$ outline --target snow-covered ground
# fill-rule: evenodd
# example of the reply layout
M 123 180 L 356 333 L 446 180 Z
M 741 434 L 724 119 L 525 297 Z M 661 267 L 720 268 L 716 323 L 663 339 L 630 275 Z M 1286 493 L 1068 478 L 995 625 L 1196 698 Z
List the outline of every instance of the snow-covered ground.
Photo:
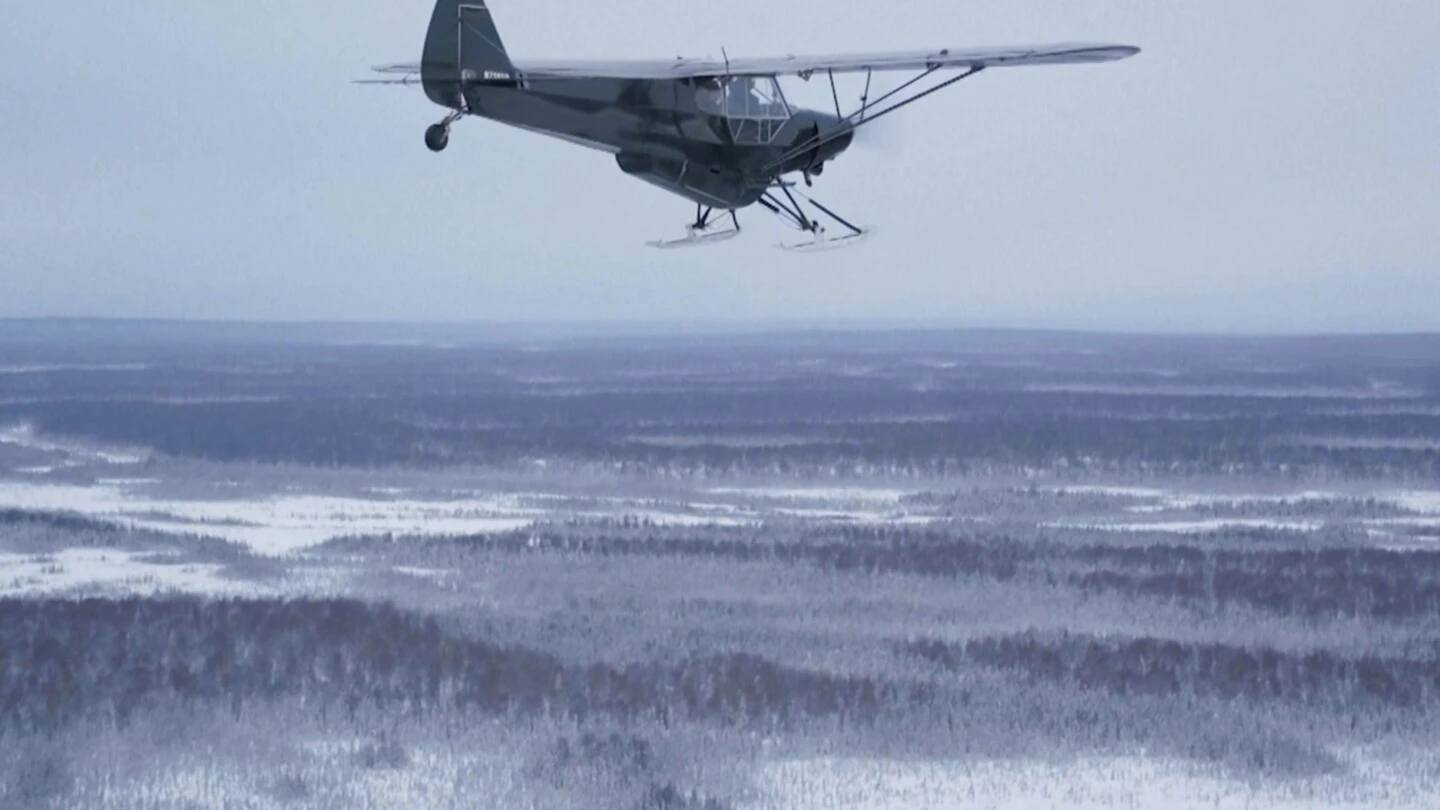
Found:
M 767 500 L 792 501 L 816 501 L 842 503 L 877 503 L 884 504 L 897 503 L 915 492 L 886 488 L 828 487 L 771 487 L 722 487 L 708 489 L 707 493 L 719 495 L 734 495 Z
M 1058 494 L 1093 495 L 1120 498 L 1149 499 L 1160 499 L 1166 497 L 1168 491 L 1161 489 L 1149 487 L 1110 485 L 1076 485 L 1050 488 L 1046 491 Z
M 1150 487 L 1090 485 L 1050 488 L 1049 492 L 1060 494 L 1091 495 L 1155 502 L 1150 506 L 1166 509 L 1180 510 L 1209 506 L 1235 506 L 1249 504 L 1293 505 L 1303 503 L 1339 502 L 1363 496 L 1336 492 L 1316 491 L 1305 491 L 1289 493 L 1201 493 L 1177 491 Z M 1379 493 L 1378 498 L 1396 497 L 1396 493 Z
M 1389 535 L 1384 529 L 1440 528 L 1440 490 L 1383 490 L 1343 492 L 1309 490 L 1290 493 L 1199 493 L 1138 486 L 1077 485 L 1046 489 L 1052 494 L 1100 496 L 1133 502 L 1120 507 L 1125 514 L 1154 516 L 1152 520 L 1055 520 L 1042 523 L 1043 527 L 1130 532 L 1206 533 L 1241 528 L 1309 532 L 1321 530 L 1327 521 L 1319 519 L 1297 519 L 1283 514 L 1285 507 L 1337 505 L 1368 500 L 1412 513 L 1407 516 L 1368 518 L 1343 518 L 1374 531 L 1373 536 Z M 1280 514 L 1275 517 L 1262 516 L 1202 518 L 1174 514 L 1214 508 L 1237 508 L 1242 506 L 1256 508 L 1273 507 Z
M 1432 490 L 1422 490 L 1420 491 L 1404 491 L 1386 496 L 1390 501 L 1399 507 L 1425 515 L 1440 517 L 1440 491 Z
M 457 750 L 421 750 L 409 754 L 406 767 L 369 769 L 346 766 L 326 768 L 314 762 L 314 756 L 301 756 L 300 761 L 267 773 L 215 766 L 211 761 L 160 769 L 127 782 L 83 781 L 73 798 L 94 803 L 74 805 L 101 807 L 174 807 L 204 809 L 284 810 L 288 808 L 350 808 L 354 810 L 408 810 L 413 807 L 440 810 L 481 807 L 542 807 L 534 791 L 527 788 L 521 773 L 508 758 L 492 757 L 497 763 Z
M 141 528 L 166 532 L 199 534 L 232 540 L 266 555 L 280 555 L 310 547 L 337 536 L 368 534 L 472 534 L 507 531 L 529 525 L 544 513 L 520 506 L 512 496 L 450 501 L 375 500 L 309 495 L 284 495 L 248 500 L 180 500 L 149 496 L 154 484 L 110 483 L 88 486 L 0 481 L 0 508 L 19 508 L 43 511 L 64 511 Z
M 632 519 L 670 526 L 727 526 L 758 525 L 768 516 L 841 523 L 929 523 L 937 518 L 894 507 L 896 495 L 882 492 L 865 500 L 848 491 L 834 501 L 824 489 L 807 495 L 805 506 L 744 506 L 616 498 L 598 500 L 554 493 L 489 494 L 472 493 L 445 499 L 400 498 L 401 490 L 388 488 L 378 497 L 348 497 L 285 493 L 245 499 L 180 499 L 163 496 L 164 483 L 156 479 L 109 478 L 88 486 L 35 480 L 0 480 L 0 508 L 69 512 L 126 525 L 163 532 L 200 534 L 232 540 L 268 556 L 292 553 L 339 536 L 388 534 L 432 536 L 495 533 L 523 528 L 543 519 Z M 799 503 L 794 497 L 784 497 L 783 504 Z
M 119 447 L 102 447 L 74 440 L 54 438 L 42 435 L 29 423 L 21 423 L 0 426 L 0 443 L 20 448 L 54 454 L 60 457 L 60 466 L 73 467 L 88 463 L 119 465 L 132 465 L 144 463 L 152 456 L 147 450 L 139 448 Z M 46 473 L 54 467 L 42 467 Z
M 1124 532 L 1142 532 L 1147 531 L 1185 534 L 1218 532 L 1234 529 L 1252 529 L 1282 531 L 1309 532 L 1317 531 L 1325 525 L 1320 521 L 1236 518 L 1201 520 L 1137 522 L 1080 522 L 1052 521 L 1041 523 L 1041 527 Z
M 232 540 L 265 555 L 287 555 L 340 536 L 387 534 L 432 536 L 495 533 L 524 528 L 542 520 L 629 518 L 664 526 L 757 526 L 768 520 L 861 525 L 924 525 L 939 521 L 985 519 L 960 508 L 943 510 L 910 500 L 920 491 L 883 486 L 721 485 L 663 497 L 588 495 L 559 491 L 500 492 L 477 489 L 422 491 L 381 479 L 350 492 L 322 495 L 295 489 L 240 487 L 174 496 L 183 474 L 142 448 L 106 447 L 43 435 L 26 423 L 0 427 L 0 442 L 32 453 L 24 468 L 0 478 L 0 507 L 65 512 L 162 532 L 200 534 Z M 1341 519 L 1384 533 L 1440 527 L 1440 490 L 1249 492 L 1198 491 L 1128 483 L 1047 487 L 1046 493 L 1106 497 L 1119 501 L 1111 514 L 1046 515 L 1042 528 L 1147 532 L 1200 533 L 1242 528 L 1314 532 L 1327 522 L 1312 512 L 1295 516 L 1293 506 L 1320 507 L 1368 498 L 1410 514 Z M 1244 515 L 1217 515 L 1206 510 L 1246 507 Z
M 815 759 L 774 762 L 760 767 L 749 795 L 733 804 L 739 810 L 1180 810 L 1434 810 L 1438 797 L 1432 761 L 1412 755 L 1388 760 L 1358 758 L 1350 773 L 1288 782 L 1256 782 L 1223 777 L 1186 763 L 1140 758 L 1093 758 L 1053 763 L 1034 760 L 999 762 L 896 761 L 852 759 Z M 382 810 L 409 808 L 583 806 L 564 794 L 545 790 L 524 776 L 515 757 L 424 749 L 411 752 L 404 767 L 393 769 L 326 768 L 322 763 L 354 756 L 334 745 L 308 747 L 288 772 L 305 775 L 295 783 L 307 786 L 303 798 L 274 790 L 278 780 L 199 763 L 149 774 L 129 784 L 82 785 L 76 797 L 126 805 L 157 804 L 204 808 L 232 807 L 343 806 Z
M 11 479 L 0 478 L 0 507 L 72 513 L 139 528 L 172 533 L 200 534 L 231 540 L 265 555 L 286 555 L 340 536 L 387 534 L 439 536 L 496 533 L 527 527 L 542 519 L 632 519 L 664 526 L 756 526 L 769 517 L 843 523 L 924 523 L 935 519 L 900 507 L 910 492 L 892 489 L 840 488 L 714 488 L 708 494 L 738 499 L 743 503 L 701 503 L 630 497 L 593 497 L 561 492 L 501 493 L 469 490 L 417 496 L 408 488 L 378 484 L 343 495 L 319 495 L 290 490 L 239 498 L 219 488 L 208 497 L 173 497 L 164 477 L 176 475 L 144 449 L 108 447 L 46 436 L 27 423 L 0 426 L 0 443 L 45 455 L 44 462 L 11 471 Z M 89 484 L 73 482 L 77 474 L 98 476 Z
M 276 589 L 259 583 L 225 578 L 220 574 L 224 565 L 181 563 L 162 554 L 129 552 L 110 549 L 75 548 L 44 555 L 23 555 L 0 553 L 0 596 L 75 595 L 152 595 L 175 592 L 196 593 L 219 596 L 260 596 L 273 594 Z
M 103 465 L 116 473 L 89 484 L 64 483 L 42 477 L 0 478 L 0 507 L 72 513 L 149 530 L 214 536 L 237 542 L 265 555 L 286 555 L 340 536 L 387 534 L 433 536 L 496 533 L 521 529 L 541 520 L 628 518 L 669 526 L 756 526 L 769 519 L 799 519 L 817 523 L 877 525 L 924 525 L 950 518 L 932 509 L 905 503 L 914 492 L 895 489 L 759 487 L 705 489 L 703 494 L 732 503 L 613 497 L 596 498 L 558 492 L 501 493 L 459 490 L 442 497 L 421 497 L 399 487 L 375 487 L 352 496 L 307 494 L 288 491 L 243 498 L 225 497 L 171 498 L 161 477 L 125 477 L 134 467 Z M 1109 496 L 1124 501 L 1116 515 L 1050 520 L 1039 524 L 1044 528 L 1141 532 L 1204 533 L 1239 528 L 1313 532 L 1325 527 L 1325 519 L 1284 515 L 1282 507 L 1369 498 L 1414 513 L 1407 516 L 1349 519 L 1376 530 L 1440 527 L 1440 491 L 1418 490 L 1349 494 L 1307 491 L 1284 494 L 1200 493 L 1131 486 L 1073 486 L 1048 490 L 1057 493 Z M 1275 506 L 1281 514 L 1209 517 L 1191 510 L 1242 506 Z
M 1290 782 L 1253 783 L 1206 772 L 1186 763 L 1144 758 L 1096 758 L 1054 763 L 1038 761 L 960 763 L 933 761 L 888 761 L 845 759 L 819 759 L 784 761 L 763 767 L 757 797 L 738 806 L 746 810 L 962 810 L 966 808 L 992 808 L 996 810 L 1117 810 L 1124 807 L 1151 810 L 1429 810 L 1440 807 L 1440 759 L 1415 755 L 1399 759 L 1377 759 L 1356 753 L 1349 773 Z

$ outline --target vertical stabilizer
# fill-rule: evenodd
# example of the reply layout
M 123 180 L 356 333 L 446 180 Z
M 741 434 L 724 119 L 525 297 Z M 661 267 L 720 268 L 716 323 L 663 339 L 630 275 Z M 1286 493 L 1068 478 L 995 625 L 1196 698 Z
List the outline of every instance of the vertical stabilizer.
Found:
M 484 0 L 439 0 L 433 12 L 422 56 L 422 79 L 427 95 L 438 104 L 456 108 L 462 107 L 461 89 L 463 85 L 484 84 L 511 86 L 517 82 L 516 72 L 507 54 L 491 14 Z

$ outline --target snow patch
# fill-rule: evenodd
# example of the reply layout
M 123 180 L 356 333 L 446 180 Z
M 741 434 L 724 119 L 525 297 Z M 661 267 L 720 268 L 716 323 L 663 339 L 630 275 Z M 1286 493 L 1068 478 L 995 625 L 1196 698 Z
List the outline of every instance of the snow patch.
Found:
M 873 488 L 765 488 L 714 488 L 706 490 L 709 494 L 734 495 L 775 500 L 799 500 L 829 502 L 862 502 L 895 503 L 915 493 L 904 490 Z
M 1435 515 L 1440 516 L 1440 491 L 1428 490 L 1420 491 L 1405 491 L 1386 495 L 1382 498 L 1401 508 L 1427 515 Z
M 94 447 L 78 441 L 55 439 L 41 436 L 31 423 L 19 423 L 0 428 L 0 444 L 9 444 L 28 449 L 60 454 L 66 457 L 65 466 L 77 466 L 85 462 L 118 465 L 132 465 L 144 463 L 150 459 L 149 452 L 139 448 Z
M 1294 493 L 1260 494 L 1250 493 L 1207 493 L 1177 492 L 1156 488 L 1133 486 L 1080 485 L 1054 488 L 1046 491 L 1061 494 L 1096 495 L 1130 499 L 1160 501 L 1156 504 L 1127 506 L 1125 511 L 1140 512 L 1192 509 L 1202 507 L 1254 504 L 1295 505 L 1306 503 L 1322 503 L 1349 500 L 1356 497 L 1333 492 L 1319 491 L 1305 491 Z M 1437 509 L 1440 509 L 1440 499 L 1437 499 Z
M 390 497 L 395 497 L 406 494 L 409 490 L 405 488 L 397 487 L 371 487 L 364 490 L 367 494 Z
M 1075 522 L 1055 521 L 1040 523 L 1041 527 L 1046 528 L 1125 532 L 1210 533 L 1233 529 L 1253 529 L 1304 532 L 1317 532 L 1326 524 L 1322 521 L 1226 518 L 1194 521 L 1127 522 L 1123 523 L 1107 522 Z
M 1051 488 L 1046 491 L 1057 494 L 1096 495 L 1122 498 L 1153 499 L 1165 497 L 1168 493 L 1164 490 L 1153 488 L 1130 486 L 1091 485 L 1080 485 Z
M 199 534 L 232 540 L 262 554 L 283 555 L 319 544 L 338 536 L 378 534 L 451 535 L 496 533 L 527 527 L 545 513 L 519 507 L 512 498 L 499 497 L 452 502 L 382 501 L 303 495 L 274 497 L 255 500 L 202 501 L 151 499 L 119 486 L 48 485 L 28 482 L 0 482 L 0 506 L 43 511 L 77 512 L 85 516 L 168 533 Z
M 583 517 L 610 519 L 647 521 L 655 526 L 688 528 L 712 526 L 721 527 L 737 527 L 758 525 L 758 520 L 746 520 L 741 518 L 656 511 L 634 512 L 620 513 L 584 513 Z
M 1213 771 L 1192 764 L 1143 757 L 1083 758 L 1069 762 L 1021 761 L 980 762 L 892 761 L 849 759 L 816 759 L 783 761 L 761 766 L 756 797 L 738 806 L 746 810 L 944 810 L 975 807 L 1003 810 L 1112 810 L 1116 808 L 1147 808 L 1154 810 L 1323 810 L 1366 807 L 1376 810 L 1427 810 L 1435 806 L 1434 786 L 1414 762 L 1357 759 L 1351 773 L 1283 783 L 1226 779 Z
M 150 596 L 163 593 L 179 592 L 221 596 L 251 596 L 272 594 L 273 589 L 251 582 L 224 579 L 220 574 L 223 565 L 165 562 L 166 555 L 150 552 L 129 552 L 106 549 L 77 548 L 44 555 L 23 555 L 0 553 L 0 596 L 33 596 L 63 594 L 128 594 Z
M 453 569 L 437 569 L 409 566 L 396 566 L 391 569 L 397 573 L 424 579 L 443 579 L 456 573 Z
M 858 511 L 831 509 L 788 508 L 773 509 L 773 514 L 819 522 L 835 522 L 865 525 L 928 525 L 946 520 L 944 516 L 930 515 L 914 515 L 903 512 Z
M 1331 492 L 1312 491 L 1289 494 L 1199 494 L 1191 493 L 1172 495 L 1165 499 L 1165 506 L 1175 509 L 1186 509 L 1210 506 L 1235 506 L 1249 504 L 1296 505 L 1306 503 L 1329 503 L 1353 499 L 1353 497 Z

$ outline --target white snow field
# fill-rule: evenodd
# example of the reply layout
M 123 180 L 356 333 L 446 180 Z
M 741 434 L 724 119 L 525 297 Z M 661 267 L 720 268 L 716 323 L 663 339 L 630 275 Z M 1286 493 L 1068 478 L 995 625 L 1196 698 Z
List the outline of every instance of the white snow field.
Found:
M 1412 513 L 1407 516 L 1348 519 L 1357 525 L 1370 528 L 1375 537 L 1389 537 L 1388 529 L 1440 529 L 1440 490 L 1383 490 L 1344 492 L 1310 490 L 1291 493 L 1198 493 L 1137 486 L 1078 485 L 1047 488 L 1045 492 L 1062 495 L 1088 495 L 1135 501 L 1120 508 L 1125 514 L 1154 516 L 1151 520 L 1057 520 L 1040 523 L 1046 528 L 1125 532 L 1161 532 L 1191 534 L 1220 532 L 1232 529 L 1253 529 L 1315 533 L 1326 526 L 1325 520 L 1285 517 L 1180 517 L 1176 514 L 1212 508 L 1271 507 L 1283 513 L 1287 507 L 1337 505 L 1368 500 Z
M 163 473 L 146 467 L 146 478 L 131 475 L 146 455 L 50 441 L 23 425 L 0 430 L 0 441 L 50 451 L 64 456 L 53 465 L 13 470 L 19 476 L 0 480 L 0 508 L 66 512 L 143 529 L 217 537 L 243 544 L 258 553 L 275 556 L 290 554 L 340 536 L 384 534 L 434 536 L 498 533 L 527 527 L 542 519 L 632 519 L 662 526 L 756 526 L 768 518 L 863 524 L 924 524 L 941 518 L 912 512 L 900 503 L 910 492 L 891 489 L 839 488 L 711 488 L 707 494 L 738 499 L 743 503 L 702 503 L 683 498 L 673 501 L 639 497 L 595 497 L 563 492 L 500 493 L 450 490 L 440 497 L 405 497 L 409 490 L 398 487 L 369 487 L 350 497 L 287 491 L 246 498 L 168 498 Z M 107 473 L 90 484 L 67 483 L 48 476 L 58 470 L 82 467 Z
M 218 596 L 262 596 L 275 594 L 275 589 L 258 583 L 224 578 L 220 574 L 224 566 L 212 564 L 196 564 L 167 559 L 167 555 L 150 552 L 130 552 L 111 549 L 72 548 L 46 555 L 24 555 L 0 553 L 0 597 L 50 595 L 103 596 L 126 595 L 152 596 L 169 593 L 195 593 Z
M 438 535 L 501 532 L 526 526 L 545 513 L 520 506 L 513 497 L 503 496 L 449 501 L 374 500 L 308 495 L 283 495 L 251 500 L 180 500 L 149 497 L 144 491 L 149 486 L 126 482 L 88 486 L 0 481 L 0 508 L 72 512 L 95 518 L 163 532 L 200 534 L 232 540 L 265 555 L 283 555 L 313 546 L 338 536 L 393 533 Z
M 1054 521 L 1039 524 L 1047 528 L 1113 531 L 1120 532 L 1141 532 L 1146 531 L 1187 534 L 1220 532 L 1231 529 L 1251 529 L 1304 532 L 1313 532 L 1323 528 L 1324 523 L 1320 521 L 1298 521 L 1240 518 L 1185 521 L 1122 522 L 1076 522 Z

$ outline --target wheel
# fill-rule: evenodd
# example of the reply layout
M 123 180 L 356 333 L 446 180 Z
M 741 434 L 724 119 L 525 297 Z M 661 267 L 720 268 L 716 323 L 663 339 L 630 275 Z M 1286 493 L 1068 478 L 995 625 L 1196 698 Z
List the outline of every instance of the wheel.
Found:
M 436 124 L 427 128 L 425 135 L 425 142 L 427 147 L 433 152 L 441 152 L 447 147 L 449 136 L 449 128 L 441 124 Z

